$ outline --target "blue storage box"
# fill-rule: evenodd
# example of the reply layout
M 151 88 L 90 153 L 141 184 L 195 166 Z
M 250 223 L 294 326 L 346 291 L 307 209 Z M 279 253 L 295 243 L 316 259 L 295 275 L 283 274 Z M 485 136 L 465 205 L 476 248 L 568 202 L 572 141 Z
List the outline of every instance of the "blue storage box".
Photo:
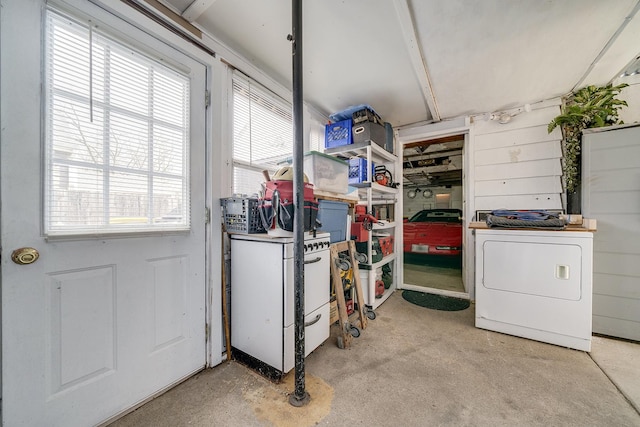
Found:
M 349 160 L 349 176 L 348 180 L 349 184 L 357 184 L 369 181 L 371 181 L 374 175 L 375 163 L 371 162 L 370 168 L 367 168 L 367 160 L 362 158 L 353 158 Z
M 352 144 L 353 143 L 352 128 L 352 119 L 349 119 L 326 125 L 325 128 L 325 148 L 330 148 Z
M 348 203 L 320 199 L 317 218 L 323 225 L 317 230 L 330 233 L 330 242 L 333 243 L 346 240 L 348 209 Z

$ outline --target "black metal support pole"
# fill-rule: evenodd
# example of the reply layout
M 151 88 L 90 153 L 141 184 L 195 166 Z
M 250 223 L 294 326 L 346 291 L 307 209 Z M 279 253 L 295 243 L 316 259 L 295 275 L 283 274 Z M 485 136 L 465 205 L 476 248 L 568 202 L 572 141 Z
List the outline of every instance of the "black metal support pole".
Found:
M 295 336 L 295 388 L 294 393 L 290 395 L 289 401 L 292 406 L 302 406 L 309 403 L 310 397 L 305 388 L 305 364 L 304 289 L 304 208 L 303 151 L 303 90 L 302 67 L 302 0 L 292 0 L 292 33 L 289 38 L 292 43 L 293 109 L 293 131 L 294 135 L 293 154 L 294 180 L 293 184 L 295 213 L 294 218 L 294 294 L 295 316 L 294 332 Z

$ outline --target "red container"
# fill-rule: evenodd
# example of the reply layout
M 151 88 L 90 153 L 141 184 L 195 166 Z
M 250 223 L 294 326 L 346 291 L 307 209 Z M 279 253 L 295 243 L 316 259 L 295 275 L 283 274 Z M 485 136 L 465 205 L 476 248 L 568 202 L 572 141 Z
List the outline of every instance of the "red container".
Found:
M 278 227 L 286 231 L 293 231 L 295 209 L 293 203 L 289 202 L 280 202 L 277 218 L 278 222 Z M 263 225 L 266 230 L 276 228 L 276 217 L 271 201 L 261 200 L 258 210 Z M 304 231 L 313 231 L 316 227 L 316 220 L 318 212 L 318 203 L 311 201 L 310 202 L 304 201 Z
M 366 242 L 369 237 L 369 230 L 363 227 L 363 222 L 352 222 L 351 225 L 351 239 L 357 242 Z
M 348 315 L 352 314 L 354 311 L 354 301 L 351 299 L 349 299 L 345 301 L 345 302 L 347 314 Z
M 385 288 L 384 281 L 380 280 L 376 280 L 375 285 L 375 297 L 378 298 L 382 297 L 385 291 Z
M 367 211 L 367 207 L 364 205 L 356 205 L 355 208 L 355 212 L 356 216 L 361 215 L 366 215 Z
M 273 196 L 273 192 L 277 190 L 279 193 L 280 201 L 283 203 L 294 203 L 293 188 L 293 181 L 287 180 L 272 180 L 266 182 L 265 200 L 271 200 Z M 307 202 L 314 202 L 314 186 L 310 183 L 304 183 L 304 200 Z
M 393 236 L 378 236 L 378 240 L 381 250 L 383 258 L 384 257 L 389 255 L 393 253 L 393 246 L 394 240 Z

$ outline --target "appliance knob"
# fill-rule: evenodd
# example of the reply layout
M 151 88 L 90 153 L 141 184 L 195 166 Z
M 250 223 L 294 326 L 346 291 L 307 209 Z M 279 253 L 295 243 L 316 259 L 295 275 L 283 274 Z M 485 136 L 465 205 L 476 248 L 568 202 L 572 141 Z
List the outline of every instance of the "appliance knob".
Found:
M 306 244 L 305 246 L 304 244 L 303 249 L 304 247 L 304 252 L 307 252 L 308 249 Z
M 309 251 L 311 251 L 313 247 L 311 243 L 310 243 L 307 245 L 305 246 L 307 247 Z
M 325 244 L 328 249 L 330 246 L 330 242 L 328 241 L 326 241 Z
M 318 247 L 318 243 L 314 243 L 313 245 L 314 249 L 316 249 L 317 251 Z

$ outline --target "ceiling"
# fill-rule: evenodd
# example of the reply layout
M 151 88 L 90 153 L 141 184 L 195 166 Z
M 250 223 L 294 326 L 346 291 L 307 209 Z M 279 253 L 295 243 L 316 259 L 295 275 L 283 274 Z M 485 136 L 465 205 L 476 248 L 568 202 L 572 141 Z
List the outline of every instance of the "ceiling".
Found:
M 640 0 L 634 0 L 397 0 L 304 0 L 303 5 L 303 63 L 304 99 L 322 112 L 332 113 L 353 105 L 368 104 L 385 120 L 395 127 L 456 117 L 505 110 L 560 96 L 586 84 L 606 84 L 640 53 Z M 270 75 L 273 80 L 291 88 L 291 43 L 285 38 L 291 31 L 291 0 L 143 0 L 149 3 L 160 2 L 210 36 Z

